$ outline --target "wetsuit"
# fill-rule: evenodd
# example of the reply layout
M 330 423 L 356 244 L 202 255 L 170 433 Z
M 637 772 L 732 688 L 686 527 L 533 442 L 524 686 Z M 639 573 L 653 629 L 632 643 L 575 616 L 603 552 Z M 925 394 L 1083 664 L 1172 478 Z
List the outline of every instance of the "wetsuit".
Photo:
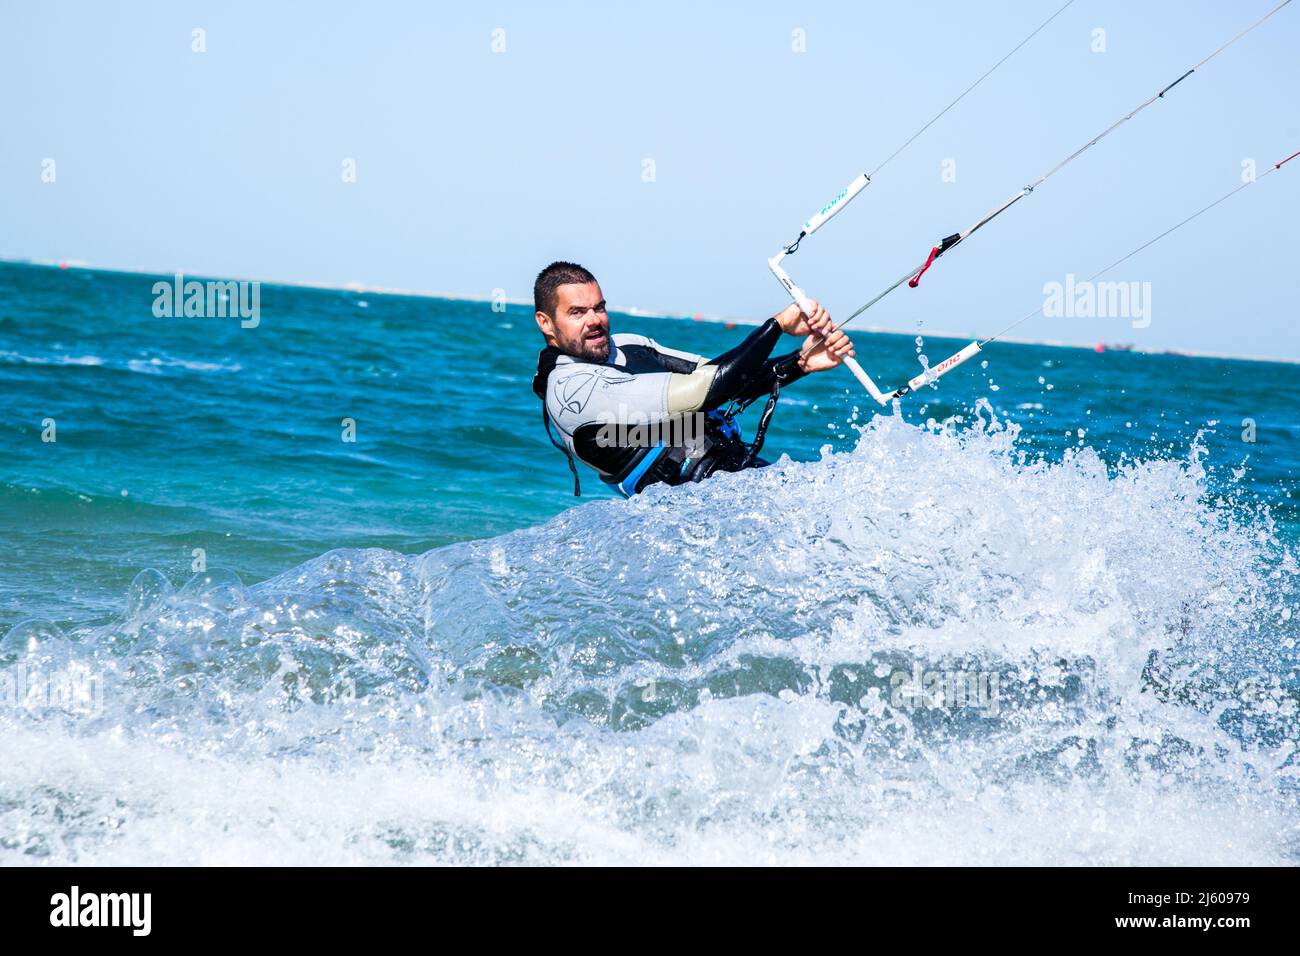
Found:
M 771 318 L 736 347 L 714 359 L 666 348 L 641 335 L 622 333 L 611 336 L 610 355 L 604 364 L 577 358 L 550 346 L 540 352 L 533 390 L 543 402 L 543 417 L 549 434 L 553 425 L 561 440 L 551 439 L 567 455 L 579 494 L 575 457 L 594 469 L 604 481 L 629 497 L 657 481 L 675 485 L 699 480 L 719 470 L 731 471 L 767 463 L 753 457 L 734 423 L 720 408 L 731 402 L 747 403 L 804 374 L 797 366 L 798 350 L 774 359 L 769 356 L 783 332 Z

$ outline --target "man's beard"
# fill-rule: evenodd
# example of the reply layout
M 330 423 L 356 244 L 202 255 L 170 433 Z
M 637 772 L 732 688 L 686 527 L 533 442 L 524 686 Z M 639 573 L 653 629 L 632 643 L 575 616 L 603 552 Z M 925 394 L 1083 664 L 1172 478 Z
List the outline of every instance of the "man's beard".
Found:
M 610 333 L 606 331 L 603 338 L 594 341 L 584 336 L 578 343 L 577 353 L 579 357 L 589 361 L 603 363 L 608 361 L 612 347 L 612 340 Z

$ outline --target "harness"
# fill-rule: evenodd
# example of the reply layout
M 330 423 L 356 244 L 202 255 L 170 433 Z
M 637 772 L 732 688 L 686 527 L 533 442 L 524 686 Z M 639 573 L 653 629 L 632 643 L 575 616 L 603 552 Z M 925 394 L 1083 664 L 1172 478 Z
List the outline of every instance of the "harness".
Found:
M 785 368 L 778 366 L 752 441 L 746 442 L 735 418 L 757 399 L 732 400 L 725 410 L 714 409 L 705 414 L 703 446 L 698 452 L 688 447 L 660 442 L 646 450 L 623 475 L 601 478 L 628 498 L 652 484 L 661 482 L 674 485 L 701 481 L 719 471 L 738 471 L 767 464 L 757 457 L 764 444 L 768 427 L 778 401 L 785 370 L 793 366 L 797 359 L 797 354 Z M 543 397 L 542 419 L 550 443 L 564 454 L 574 480 L 574 496 L 581 497 L 580 481 L 573 452 L 566 444 L 556 439 L 551 429 L 552 423 Z
M 566 445 L 556 440 L 551 430 L 551 422 L 543 397 L 542 410 L 542 418 L 548 438 L 553 445 L 564 454 L 572 474 L 574 482 L 574 496 L 581 497 L 580 482 L 573 454 Z

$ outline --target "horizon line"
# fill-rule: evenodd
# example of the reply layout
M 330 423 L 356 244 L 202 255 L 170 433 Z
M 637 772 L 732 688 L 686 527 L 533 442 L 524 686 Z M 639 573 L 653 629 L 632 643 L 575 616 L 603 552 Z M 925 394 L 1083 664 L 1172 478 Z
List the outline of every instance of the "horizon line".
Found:
M 285 280 L 245 277 L 221 277 L 200 272 L 189 273 L 190 276 L 225 281 L 251 282 L 295 288 L 414 298 L 429 298 L 449 301 L 490 303 L 496 301 L 490 296 L 373 286 L 354 280 L 341 284 L 308 280 Z M 1103 352 L 1115 351 L 1149 355 L 1172 355 L 1182 357 L 1298 365 L 1300 358 L 1234 354 L 1139 346 L 1129 343 L 1085 343 L 1007 337 L 996 339 L 1000 343 Z M 154 271 L 93 265 L 83 260 L 48 260 L 0 256 L 0 264 L 21 265 L 65 271 L 75 270 L 145 276 L 185 276 L 184 270 Z M 747 317 L 740 318 L 698 313 L 666 312 L 629 306 L 611 310 L 632 317 L 657 318 L 715 324 L 757 326 L 764 320 Z M 903 330 L 872 326 L 859 326 L 848 331 L 877 335 L 920 336 L 941 339 L 982 341 L 978 335 L 940 330 Z M 531 300 L 506 297 L 504 301 L 507 305 L 531 306 Z

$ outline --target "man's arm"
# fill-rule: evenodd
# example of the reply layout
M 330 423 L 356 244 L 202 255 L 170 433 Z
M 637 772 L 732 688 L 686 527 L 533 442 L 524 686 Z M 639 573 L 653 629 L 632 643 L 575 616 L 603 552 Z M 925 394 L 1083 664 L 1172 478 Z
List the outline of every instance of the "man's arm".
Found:
M 753 383 L 763 372 L 771 352 L 782 334 L 782 329 L 775 319 L 769 319 L 734 348 L 699 367 L 693 373 L 675 375 L 669 380 L 667 397 L 670 414 L 678 414 L 713 410 L 724 404 Z
M 697 367 L 709 361 L 705 356 L 664 346 L 653 339 L 645 338 L 645 344 L 660 354 L 678 359 L 691 364 Z
M 771 390 L 775 378 L 779 375 L 783 383 L 792 381 L 812 371 L 818 371 L 839 364 L 843 356 L 853 354 L 852 345 L 844 334 L 834 327 L 827 312 L 814 302 L 812 317 L 804 316 L 797 306 L 792 305 L 762 325 L 736 348 L 701 366 L 689 375 L 673 375 L 668 387 L 668 407 L 671 414 L 713 410 L 730 401 L 755 398 Z M 771 359 L 770 354 L 782 333 L 809 336 L 804 349 Z
M 647 424 L 660 423 L 673 416 L 717 409 L 733 399 L 756 397 L 770 390 L 774 375 L 782 368 L 783 381 L 791 381 L 811 371 L 838 363 L 837 350 L 852 350 L 844 334 L 834 330 L 826 311 L 816 306 L 811 320 L 791 306 L 759 327 L 734 348 L 710 361 L 693 353 L 664 348 L 650 340 L 644 340 L 652 349 L 695 365 L 692 372 L 659 372 L 630 375 L 614 367 L 583 364 L 559 367 L 551 376 L 552 399 L 547 406 L 555 423 L 571 436 L 583 423 L 620 421 L 632 415 Z M 825 348 L 820 366 L 812 362 L 819 350 L 791 353 L 772 360 L 771 353 L 783 332 L 794 335 L 828 334 L 831 344 Z
M 803 377 L 810 372 L 799 363 L 803 354 L 800 349 L 772 358 L 765 362 L 762 372 L 754 378 L 751 384 L 733 397 L 734 400 L 748 402 L 770 393 L 774 383 L 779 377 L 782 387 Z

